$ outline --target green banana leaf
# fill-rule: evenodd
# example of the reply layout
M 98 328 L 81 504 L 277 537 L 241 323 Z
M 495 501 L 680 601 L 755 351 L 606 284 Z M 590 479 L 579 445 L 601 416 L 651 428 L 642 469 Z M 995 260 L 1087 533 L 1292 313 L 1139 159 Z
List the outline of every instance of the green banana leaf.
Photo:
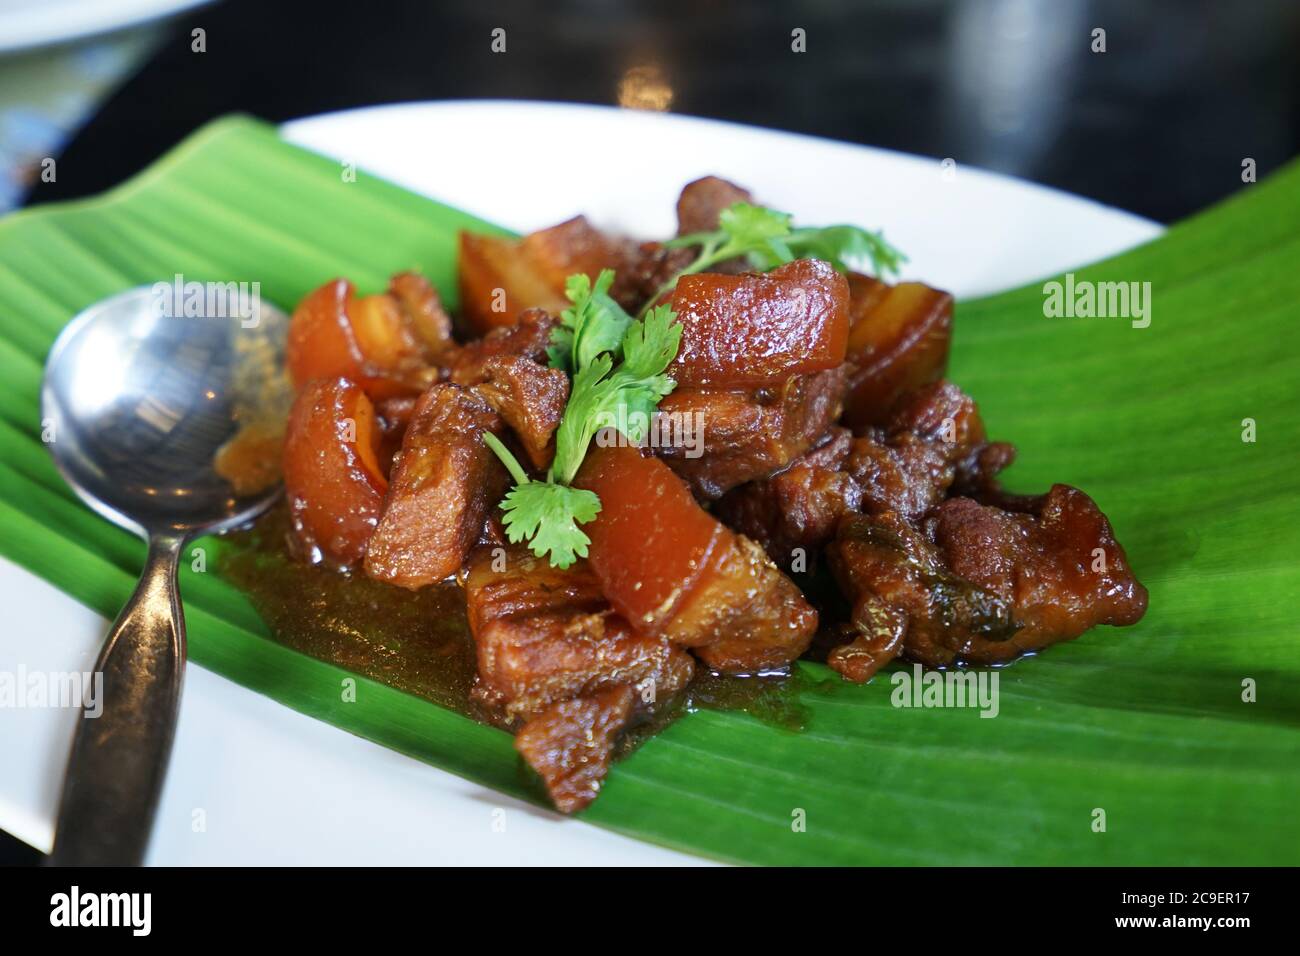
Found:
M 951 376 L 979 400 L 993 436 L 1018 444 L 1022 456 L 1007 478 L 1016 490 L 1040 491 L 1056 480 L 1085 488 L 1108 514 L 1150 596 L 1150 612 L 1136 628 L 1102 629 L 1000 671 L 1000 714 L 983 720 L 974 709 L 905 709 L 892 706 L 888 674 L 864 687 L 845 685 L 821 665 L 802 664 L 797 692 L 805 727 L 796 733 L 733 710 L 702 710 L 683 717 L 614 768 L 602 797 L 581 816 L 591 823 L 683 851 L 743 863 L 1022 864 L 1279 864 L 1300 862 L 1300 630 L 1293 601 L 1300 593 L 1300 166 L 1292 165 L 1150 244 L 1076 273 L 1077 280 L 1151 282 L 1151 325 L 1136 329 L 1125 319 L 1045 318 L 1041 284 L 959 305 Z M 207 126 L 134 180 L 97 199 L 23 211 L 0 222 L 0 552 L 110 618 L 129 594 L 143 557 L 140 543 L 83 508 L 58 477 L 41 442 L 38 391 L 45 354 L 61 327 L 81 308 L 121 289 L 181 273 L 220 281 L 260 279 L 263 296 L 286 307 L 328 277 L 344 274 L 373 291 L 396 269 L 422 268 L 454 303 L 455 231 L 493 227 L 368 175 L 344 184 L 337 164 L 284 143 L 265 124 L 235 116 Z M 275 644 L 247 598 L 217 576 L 184 571 L 182 580 L 193 661 L 312 716 L 498 790 L 536 800 L 506 734 L 383 684 L 364 678 L 355 703 L 340 702 L 341 669 Z

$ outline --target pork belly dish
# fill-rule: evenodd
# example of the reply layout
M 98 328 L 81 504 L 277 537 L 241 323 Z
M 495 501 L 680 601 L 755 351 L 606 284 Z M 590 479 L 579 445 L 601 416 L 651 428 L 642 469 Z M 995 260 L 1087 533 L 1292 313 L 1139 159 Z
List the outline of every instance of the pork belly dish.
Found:
M 462 233 L 454 317 L 433 285 L 416 273 L 395 274 L 386 290 L 361 295 L 347 279 L 333 279 L 304 298 L 292 315 L 285 359 L 296 393 L 281 447 L 291 550 L 296 560 L 323 566 L 350 586 L 419 592 L 454 580 L 463 593 L 475 665 L 468 693 L 494 723 L 514 731 L 516 748 L 562 812 L 578 811 L 597 797 L 623 734 L 660 716 L 701 678 L 781 674 L 802 656 L 825 662 L 846 681 L 865 682 L 896 658 L 935 668 L 1000 665 L 1101 625 L 1128 626 L 1142 618 L 1148 601 L 1107 518 L 1085 492 L 1061 483 L 1033 496 L 1009 493 L 998 481 L 1016 450 L 988 438 L 975 401 L 945 377 L 954 310 L 952 296 L 917 282 L 890 283 L 904 259 L 879 234 L 851 226 L 804 227 L 720 178 L 708 177 L 686 185 L 677 204 L 678 236 L 645 243 L 603 233 L 581 216 L 517 239 Z

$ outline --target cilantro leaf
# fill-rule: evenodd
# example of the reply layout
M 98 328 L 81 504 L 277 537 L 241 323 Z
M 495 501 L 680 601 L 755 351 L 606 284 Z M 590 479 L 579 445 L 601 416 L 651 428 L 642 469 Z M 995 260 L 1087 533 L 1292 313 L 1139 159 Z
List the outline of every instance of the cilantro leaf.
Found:
M 578 558 L 587 556 L 590 539 L 577 525 L 594 519 L 601 509 L 599 497 L 589 490 L 575 488 L 549 481 L 527 481 L 514 487 L 500 504 L 505 514 L 503 521 L 508 539 L 515 544 L 526 540 L 537 557 L 549 556 L 552 566 L 566 569 Z
M 593 284 L 585 275 L 569 276 L 565 291 L 573 306 L 562 314 L 561 325 L 553 331 L 549 354 L 551 367 L 565 369 L 571 376 L 570 394 L 556 433 L 556 453 L 545 481 L 532 480 L 509 449 L 492 433 L 484 433 L 484 440 L 510 472 L 516 484 L 501 503 L 508 540 L 515 543 L 526 541 L 537 556 L 549 555 L 551 564 L 564 569 L 588 553 L 589 537 L 577 526 L 594 519 L 601 507 L 596 494 L 571 486 L 593 438 L 604 427 L 615 427 L 635 443 L 642 441 L 660 399 L 673 390 L 675 381 L 665 373 L 679 349 L 682 330 L 671 307 L 662 304 L 635 322 L 608 294 L 615 273 L 605 269 Z
M 626 329 L 633 320 L 608 293 L 615 279 L 615 271 L 607 269 L 600 271 L 594 285 L 586 274 L 573 274 L 566 279 L 565 292 L 572 305 L 561 313 L 561 323 L 553 330 L 548 354 L 551 367 L 565 370 L 572 374 L 589 364 L 602 352 L 616 353 Z
M 568 404 L 556 434 L 556 451 L 553 470 L 559 480 L 568 483 L 576 475 L 590 442 L 601 428 L 615 427 L 635 443 L 642 441 L 659 401 L 675 387 L 675 381 L 664 373 L 678 352 L 682 329 L 669 305 L 655 307 L 645 318 L 633 322 L 628 326 L 621 342 L 622 363 L 615 367 L 612 355 L 606 351 L 574 375 Z
M 794 228 L 789 214 L 739 201 L 720 212 L 718 229 L 679 237 L 664 244 L 669 248 L 698 247 L 699 252 L 695 260 L 664 283 L 648 301 L 653 304 L 674 287 L 681 276 L 705 271 L 723 262 L 743 257 L 752 268 L 765 271 L 799 258 L 821 258 L 840 271 L 847 271 L 855 265 L 868 262 L 875 275 L 883 278 L 897 273 L 906 257 L 884 239 L 882 234 L 848 225 Z
M 786 236 L 791 233 L 791 216 L 787 213 L 738 201 L 722 211 L 719 216 L 720 230 L 727 235 L 729 242 L 738 246 L 753 247 L 762 246 L 769 240 Z

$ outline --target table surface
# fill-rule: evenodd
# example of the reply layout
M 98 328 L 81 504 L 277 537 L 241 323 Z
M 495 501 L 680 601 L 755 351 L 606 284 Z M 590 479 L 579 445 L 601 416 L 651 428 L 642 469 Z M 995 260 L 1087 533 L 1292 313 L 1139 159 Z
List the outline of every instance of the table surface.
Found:
M 205 121 L 238 110 L 274 121 L 385 102 L 477 97 L 559 100 L 653 108 L 790 130 L 928 155 L 1030 179 L 1170 223 L 1241 188 L 1243 160 L 1254 159 L 1260 178 L 1300 152 L 1300 5 L 1288 0 L 1254 0 L 1250 4 L 1204 0 L 907 0 L 764 3 L 736 0 L 658 0 L 651 2 L 448 0 L 439 3 L 279 4 L 256 0 L 229 0 L 185 14 L 167 26 L 153 56 L 104 103 L 59 155 L 57 180 L 32 185 L 27 204 L 98 193 L 138 171 Z M 36 853 L 0 833 L 0 863 L 35 861 Z M 527 163 L 529 150 L 557 148 L 555 143 L 517 143 L 502 129 L 502 145 Z M 492 50 L 495 30 L 504 30 L 504 52 Z M 1106 51 L 1093 51 L 1102 29 Z

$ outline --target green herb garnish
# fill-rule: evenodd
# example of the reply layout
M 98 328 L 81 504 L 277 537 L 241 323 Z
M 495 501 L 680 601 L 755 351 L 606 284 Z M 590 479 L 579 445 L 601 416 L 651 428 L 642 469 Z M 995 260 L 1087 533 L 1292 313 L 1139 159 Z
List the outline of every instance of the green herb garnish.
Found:
M 585 275 L 569 276 L 565 292 L 573 306 L 564 311 L 548 352 L 552 367 L 565 369 L 572 377 L 570 395 L 556 434 L 556 455 L 544 481 L 530 479 L 515 457 L 495 435 L 487 433 L 483 438 L 509 470 L 516 483 L 501 504 L 507 536 L 512 543 L 527 541 L 534 554 L 549 557 L 551 565 L 564 569 L 588 553 L 590 540 L 578 525 L 593 520 L 601 509 L 597 495 L 571 486 L 593 437 L 604 427 L 618 428 L 633 444 L 642 441 L 659 401 L 675 387 L 675 381 L 664 372 L 677 354 L 682 329 L 669 305 L 657 306 L 635 321 L 607 293 L 615 278 L 612 270 L 603 270 L 593 284 Z
M 697 258 L 662 285 L 650 299 L 647 308 L 673 287 L 681 276 L 701 272 L 728 260 L 744 257 L 753 269 L 765 271 L 799 258 L 823 259 L 840 271 L 848 271 L 851 263 L 869 260 L 873 272 L 880 277 L 897 274 L 906 257 L 884 239 L 882 234 L 848 225 L 793 228 L 790 214 L 738 201 L 721 212 L 717 230 L 678 237 L 664 244 L 671 248 L 699 246 Z

